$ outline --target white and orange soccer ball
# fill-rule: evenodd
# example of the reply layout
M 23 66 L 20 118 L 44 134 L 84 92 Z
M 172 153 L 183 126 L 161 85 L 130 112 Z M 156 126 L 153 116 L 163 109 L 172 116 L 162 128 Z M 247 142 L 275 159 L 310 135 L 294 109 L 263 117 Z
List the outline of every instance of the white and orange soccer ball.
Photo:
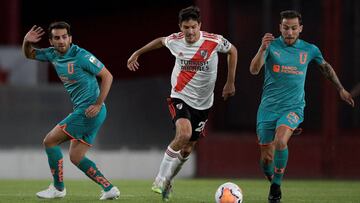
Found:
M 230 182 L 228 182 L 219 186 L 215 194 L 215 199 L 216 203 L 242 203 L 243 199 L 243 194 L 241 188 L 235 184 Z

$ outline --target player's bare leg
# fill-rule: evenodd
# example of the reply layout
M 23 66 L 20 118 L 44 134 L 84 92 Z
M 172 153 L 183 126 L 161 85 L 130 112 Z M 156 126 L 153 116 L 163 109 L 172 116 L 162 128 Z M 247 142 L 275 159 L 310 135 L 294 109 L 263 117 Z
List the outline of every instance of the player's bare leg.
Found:
M 270 182 L 272 181 L 274 173 L 274 155 L 275 147 L 274 142 L 271 142 L 271 143 L 263 145 L 260 145 L 260 165 L 265 176 Z
M 298 136 L 299 135 L 303 132 L 303 129 L 299 127 L 295 129 L 294 130 L 292 135 Z
M 281 126 L 277 128 L 274 141 L 275 148 L 274 161 L 275 165 L 274 178 L 272 179 L 272 183 L 270 187 L 269 195 L 268 199 L 270 203 L 276 203 L 280 202 L 281 196 L 281 188 L 280 190 L 281 183 L 285 170 L 287 164 L 288 156 L 288 148 L 287 144 L 290 138 L 293 133 L 293 130 L 285 126 Z
M 180 162 L 178 157 L 181 157 L 180 151 L 188 144 L 192 134 L 192 128 L 190 120 L 183 118 L 179 118 L 175 123 L 176 129 L 176 133 L 175 137 L 168 147 L 164 155 L 162 162 L 161 161 L 159 172 L 153 184 L 152 190 L 155 192 L 161 192 L 165 201 L 169 199 L 171 191 L 171 180 L 175 171 L 178 166 Z
M 66 190 L 64 186 L 63 177 L 63 156 L 59 144 L 60 144 L 70 139 L 62 130 L 62 129 L 56 126 L 47 134 L 43 141 L 43 144 L 45 148 L 46 153 L 48 157 L 48 161 L 53 177 L 53 183 L 46 189 L 35 194 L 40 198 L 52 199 L 55 198 L 63 198 L 66 194 Z
M 71 142 L 69 154 L 71 162 L 76 166 L 82 171 L 91 179 L 96 183 L 101 186 L 103 190 L 101 194 L 100 200 L 112 199 L 116 199 L 120 196 L 120 192 L 117 187 L 114 187 L 104 176 L 99 170 L 94 162 L 87 158 L 85 155 L 90 148 L 91 146 L 88 145 L 79 141 L 74 140 Z
M 178 173 L 181 169 L 184 163 L 188 160 L 191 153 L 195 145 L 196 145 L 197 141 L 190 141 L 182 148 L 178 157 L 178 162 L 175 164 L 174 165 L 175 170 L 174 171 L 170 178 L 170 181 L 174 180 L 173 179 Z

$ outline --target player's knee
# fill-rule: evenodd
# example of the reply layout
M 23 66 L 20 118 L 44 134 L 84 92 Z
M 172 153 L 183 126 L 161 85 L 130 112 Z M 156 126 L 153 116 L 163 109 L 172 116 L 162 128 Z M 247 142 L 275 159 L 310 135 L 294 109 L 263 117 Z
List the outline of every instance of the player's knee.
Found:
M 81 158 L 77 155 L 75 155 L 71 153 L 70 152 L 69 157 L 71 162 L 76 166 L 78 166 L 81 160 Z
M 43 139 L 43 143 L 44 147 L 50 147 L 54 146 L 54 145 L 51 140 L 52 139 L 47 138 L 49 137 L 47 136 Z
M 179 119 L 179 122 L 177 126 L 177 131 L 178 135 L 176 136 L 178 136 L 183 140 L 188 140 L 186 141 L 190 140 L 190 139 L 192 135 L 192 131 L 191 126 L 188 121 L 184 120 L 185 121 L 180 121 Z
M 273 161 L 273 155 L 271 154 L 266 154 L 262 156 L 262 159 L 263 163 L 267 165 L 272 163 Z
M 278 150 L 283 150 L 287 148 L 287 142 L 284 140 L 280 139 L 276 141 L 275 144 L 275 149 Z
M 181 156 L 185 158 L 186 157 L 187 157 L 191 154 L 192 150 L 192 147 L 184 147 L 181 151 Z

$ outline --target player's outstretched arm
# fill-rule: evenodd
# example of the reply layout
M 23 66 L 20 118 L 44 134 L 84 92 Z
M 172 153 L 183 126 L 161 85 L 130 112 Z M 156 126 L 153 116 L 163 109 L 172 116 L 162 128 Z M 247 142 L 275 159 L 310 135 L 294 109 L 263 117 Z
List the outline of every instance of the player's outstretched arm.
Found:
M 261 45 L 258 51 L 252 60 L 250 66 L 250 73 L 253 75 L 257 75 L 260 71 L 262 67 L 264 64 L 264 55 L 266 50 L 271 42 L 272 41 L 274 40 L 274 36 L 270 33 L 265 33 L 265 35 L 263 36 Z
M 100 93 L 95 104 L 91 105 L 86 109 L 85 114 L 86 116 L 91 118 L 94 117 L 100 112 L 102 105 L 104 102 L 110 90 L 113 79 L 113 77 L 106 67 L 103 67 L 101 71 L 99 72 L 97 76 L 101 78 L 100 89 Z
M 354 101 L 351 94 L 346 90 L 345 90 L 337 76 L 336 72 L 334 70 L 330 64 L 325 61 L 324 62 L 323 64 L 320 64 L 320 70 L 323 75 L 334 84 L 339 93 L 340 96 L 342 100 L 353 107 L 354 107 Z
M 228 54 L 227 60 L 228 66 L 227 80 L 222 92 L 222 96 L 226 101 L 228 98 L 228 97 L 236 95 L 235 94 L 235 77 L 236 73 L 237 61 L 238 56 L 236 47 L 233 44 L 232 46 L 227 54 Z
M 356 85 L 355 86 L 351 91 L 351 94 L 353 98 L 354 98 L 360 95 L 360 83 L 359 83 Z
M 22 50 L 26 58 L 35 59 L 35 50 L 32 46 L 33 43 L 36 43 L 40 41 L 43 34 L 45 33 L 41 27 L 34 25 L 28 32 L 25 36 L 23 42 L 22 46 Z
M 133 53 L 130 57 L 127 62 L 127 66 L 130 71 L 135 71 L 139 69 L 138 57 L 143 54 L 152 50 L 160 48 L 164 46 L 165 46 L 165 37 L 161 37 L 156 39 L 155 39 L 144 46 Z

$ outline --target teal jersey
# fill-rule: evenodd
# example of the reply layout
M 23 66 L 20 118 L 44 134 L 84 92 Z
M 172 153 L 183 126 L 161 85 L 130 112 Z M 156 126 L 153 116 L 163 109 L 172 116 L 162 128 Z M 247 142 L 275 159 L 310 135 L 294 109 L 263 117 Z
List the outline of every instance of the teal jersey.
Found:
M 265 53 L 265 74 L 262 97 L 260 108 L 267 110 L 267 111 L 279 113 L 295 109 L 298 110 L 303 111 L 305 106 L 305 93 L 304 88 L 308 64 L 313 60 L 318 64 L 324 63 L 323 57 L 319 49 L 314 45 L 299 39 L 292 45 L 285 44 L 283 37 L 278 37 L 270 44 Z
M 74 107 L 74 109 L 82 108 L 86 108 L 91 105 L 95 103 L 100 93 L 99 86 L 97 81 L 96 76 L 101 70 L 104 66 L 102 62 L 95 58 L 92 54 L 76 45 L 72 44 L 68 51 L 63 55 L 60 54 L 52 47 L 41 49 L 36 49 L 36 59 L 40 61 L 47 61 L 51 62 L 54 66 L 58 76 L 63 83 L 65 88 L 69 94 Z

